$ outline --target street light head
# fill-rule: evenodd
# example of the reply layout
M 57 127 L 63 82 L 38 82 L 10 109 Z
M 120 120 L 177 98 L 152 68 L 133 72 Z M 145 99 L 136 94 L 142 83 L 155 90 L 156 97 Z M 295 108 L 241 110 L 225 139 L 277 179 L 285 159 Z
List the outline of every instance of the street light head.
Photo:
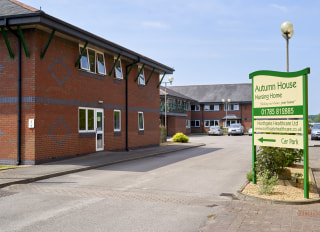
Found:
M 228 102 L 231 102 L 231 99 L 228 99 Z
M 222 99 L 222 102 L 225 102 L 225 99 Z
M 168 79 L 171 84 L 174 80 L 174 77 L 172 76 L 171 75 Z
M 287 38 L 290 39 L 293 35 L 294 33 L 293 28 L 293 24 L 290 22 L 287 21 L 281 24 L 281 29 L 282 35 L 286 40 Z

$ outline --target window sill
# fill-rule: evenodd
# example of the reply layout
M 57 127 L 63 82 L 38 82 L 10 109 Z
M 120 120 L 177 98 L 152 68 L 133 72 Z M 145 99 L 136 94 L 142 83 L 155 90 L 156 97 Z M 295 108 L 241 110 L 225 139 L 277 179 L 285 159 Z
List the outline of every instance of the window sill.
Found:
M 121 131 L 114 131 L 114 136 L 121 136 Z
M 114 83 L 119 84 L 121 84 L 123 79 L 117 78 L 115 78 L 113 79 Z
M 144 85 L 138 84 L 138 88 L 141 89 L 142 89 L 146 86 Z
M 79 70 L 79 75 L 85 76 L 97 79 L 104 80 L 105 80 L 105 75 L 101 74 L 92 73 L 88 71 L 80 69 Z
M 94 132 L 79 132 L 79 138 L 91 138 L 95 137 L 96 133 Z
M 144 135 L 144 130 L 139 130 L 138 133 L 138 135 Z

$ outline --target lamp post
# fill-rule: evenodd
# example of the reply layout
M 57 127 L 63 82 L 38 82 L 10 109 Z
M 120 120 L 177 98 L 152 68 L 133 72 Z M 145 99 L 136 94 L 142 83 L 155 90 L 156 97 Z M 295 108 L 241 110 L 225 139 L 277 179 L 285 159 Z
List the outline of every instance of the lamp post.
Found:
M 231 99 L 227 99 L 225 102 L 225 99 L 222 99 L 222 102 L 225 103 L 226 115 L 226 121 L 225 126 L 227 129 L 227 119 L 228 107 L 228 103 L 232 102 L 231 101 Z
M 289 72 L 289 40 L 293 35 L 294 31 L 293 30 L 293 24 L 290 22 L 287 21 L 281 24 L 281 29 L 282 35 L 286 40 L 286 50 L 287 66 L 287 72 Z
M 165 85 L 165 127 L 167 132 L 167 91 L 166 93 L 167 83 L 173 84 L 172 83 L 174 79 L 171 75 L 168 79 L 168 82 L 163 82 Z

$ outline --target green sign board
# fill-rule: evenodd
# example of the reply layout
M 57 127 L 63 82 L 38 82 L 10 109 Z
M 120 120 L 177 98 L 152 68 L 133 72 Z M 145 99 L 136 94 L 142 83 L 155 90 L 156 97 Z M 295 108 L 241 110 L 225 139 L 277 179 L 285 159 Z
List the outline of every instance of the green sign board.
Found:
M 254 175 L 253 182 L 255 185 L 256 181 L 255 165 L 256 157 L 256 146 L 264 146 L 288 148 L 300 149 L 304 149 L 304 190 L 305 198 L 309 198 L 308 147 L 308 87 L 307 76 L 310 72 L 309 68 L 296 72 L 258 71 L 250 74 L 249 77 L 252 81 L 252 126 L 253 134 L 252 138 L 253 166 L 253 171 Z

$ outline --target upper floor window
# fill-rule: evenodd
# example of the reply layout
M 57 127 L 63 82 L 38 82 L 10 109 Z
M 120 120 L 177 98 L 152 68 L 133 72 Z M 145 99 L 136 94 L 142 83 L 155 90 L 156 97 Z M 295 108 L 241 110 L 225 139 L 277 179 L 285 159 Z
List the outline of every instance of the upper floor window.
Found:
M 82 54 L 80 62 L 80 68 L 88 71 L 94 73 L 102 74 L 104 75 L 106 74 L 105 63 L 104 54 L 95 50 L 89 48 L 85 48 L 85 49 Z M 80 54 L 83 49 L 83 46 L 79 46 Z
M 227 109 L 229 111 L 238 111 L 239 109 L 239 104 L 229 103 Z M 226 112 L 226 105 L 224 108 Z
M 200 105 L 191 105 L 191 111 L 200 111 Z
M 118 61 L 115 57 L 114 62 L 116 62 L 117 60 L 117 63 L 115 65 L 115 73 L 114 71 L 115 78 L 122 79 L 123 79 L 123 75 L 122 70 L 121 61 L 119 58 Z
M 207 111 L 219 111 L 219 105 L 213 104 L 209 104 L 211 105 L 204 105 L 204 110 Z
M 145 82 L 144 69 L 142 69 L 141 72 L 138 73 L 140 73 L 138 79 L 138 84 L 141 85 L 145 85 Z M 138 67 L 138 68 L 140 72 L 141 67 Z

